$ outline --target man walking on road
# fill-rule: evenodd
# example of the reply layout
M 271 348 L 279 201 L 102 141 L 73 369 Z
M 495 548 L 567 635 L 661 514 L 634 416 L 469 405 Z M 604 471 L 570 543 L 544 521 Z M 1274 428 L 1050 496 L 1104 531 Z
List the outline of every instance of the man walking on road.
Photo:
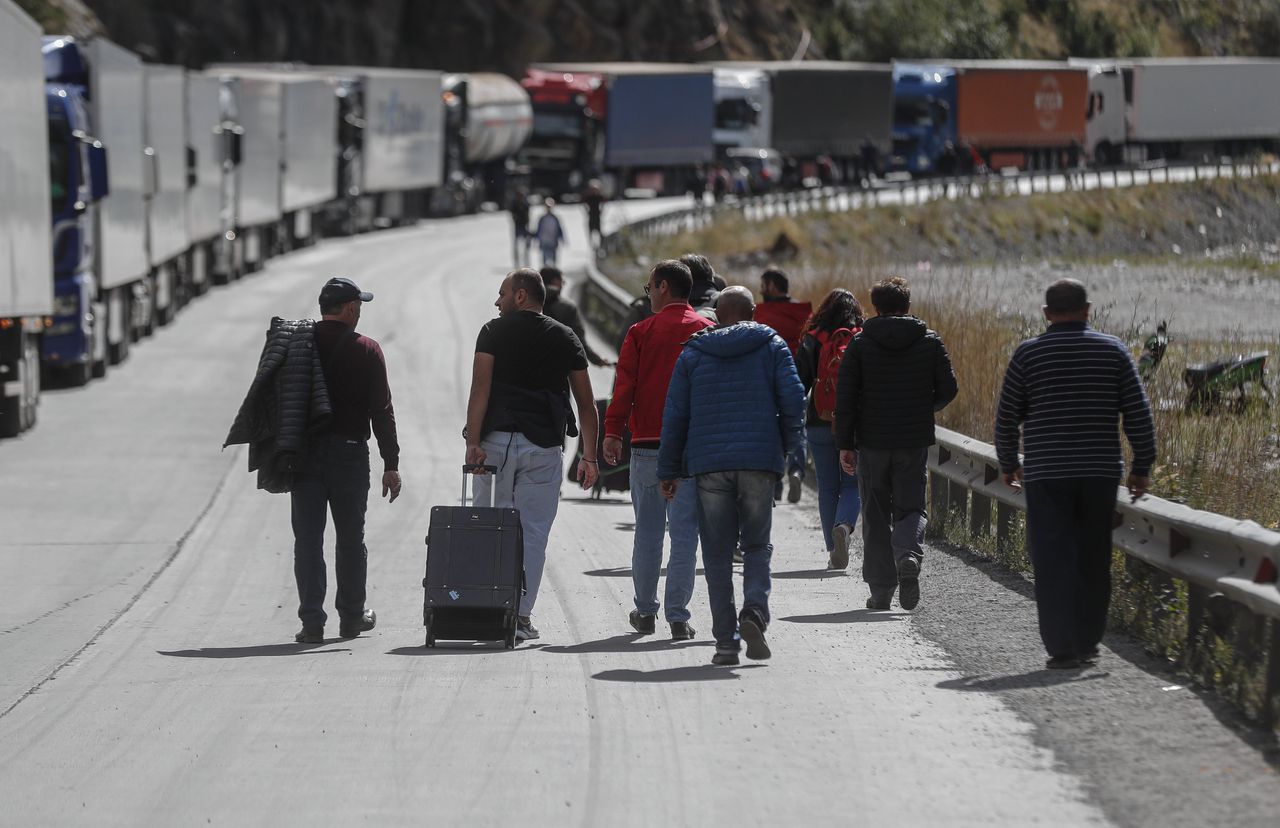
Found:
M 598 420 L 583 347 L 571 329 L 542 314 L 546 289 L 537 271 L 525 267 L 511 272 L 503 281 L 496 303 L 500 316 L 484 325 L 477 339 L 464 439 L 467 465 L 497 465 L 496 477 L 477 476 L 475 498 L 487 503 L 493 486 L 495 506 L 519 509 L 524 538 L 525 588 L 518 616 L 517 635 L 522 641 L 540 637 L 530 621 L 543 573 L 550 531 L 558 510 L 564 439 L 577 435 L 569 397 L 571 392 L 577 408 L 585 452 L 578 464 L 577 477 L 584 489 L 591 489 L 598 477 L 598 464 L 593 447 L 597 446 Z
M 756 306 L 755 321 L 772 328 L 787 343 L 794 359 L 797 355 L 805 324 L 813 313 L 810 302 L 797 302 L 789 296 L 789 278 L 782 270 L 772 267 L 762 272 L 760 285 L 763 302 Z M 806 446 L 804 441 L 787 459 L 786 477 L 788 485 L 787 498 L 789 503 L 798 503 L 801 497 L 807 463 Z M 774 494 L 780 499 L 782 490 L 780 485 Z
M 957 394 L 957 386 L 949 355 L 940 337 L 921 320 L 910 315 L 910 289 L 902 277 L 892 277 L 875 284 L 870 295 L 876 314 L 850 342 L 841 361 L 837 384 L 835 429 L 842 469 L 849 475 L 857 474 L 862 505 L 864 550 L 863 577 L 870 590 L 867 609 L 888 610 L 896 587 L 901 608 L 914 610 L 920 598 L 919 577 L 923 555 L 922 543 L 927 520 L 925 501 L 928 448 L 935 443 L 934 413 L 947 405 Z
M 583 347 L 589 362 L 593 365 L 603 367 L 612 366 L 612 362 L 597 353 L 588 343 L 585 333 L 585 327 L 578 309 L 574 303 L 563 296 L 563 273 L 558 267 L 544 267 L 540 271 L 546 291 L 546 300 L 543 313 L 573 330 Z
M 1021 343 L 1010 360 L 1001 392 L 995 430 L 996 450 L 1005 483 L 1025 487 L 1027 522 L 1041 637 L 1048 654 L 1048 668 L 1076 668 L 1096 660 L 1106 624 L 1111 590 L 1112 522 L 1118 485 L 1125 469 L 1118 432 L 1120 422 L 1134 454 L 1126 485 L 1134 500 L 1147 492 L 1156 452 L 1152 412 L 1131 355 L 1120 340 L 1088 326 L 1090 306 L 1083 283 L 1065 278 L 1047 288 L 1043 313 L 1050 326 L 1044 334 Z M 1019 435 L 1025 451 L 1025 460 L 1018 460 Z
M 537 239 L 541 253 L 543 266 L 555 266 L 557 262 L 557 253 L 560 246 L 566 239 L 559 217 L 554 212 L 555 200 L 549 197 L 544 202 L 545 209 L 543 215 L 539 218 L 534 235 Z
M 769 620 L 771 533 L 774 486 L 784 470 L 783 459 L 801 442 L 804 419 L 804 393 L 789 348 L 770 328 L 751 321 L 755 306 L 748 288 L 737 286 L 724 289 L 718 302 L 721 327 L 701 332 L 688 342 L 676 363 L 665 403 L 658 470 L 664 495 L 672 500 L 685 488 L 697 487 L 701 542 L 716 645 L 713 665 L 737 665 L 740 640 L 747 642 L 746 657 L 765 660 L 772 655 L 764 636 Z M 743 610 L 736 613 L 732 566 L 734 550 L 740 543 L 743 560 Z
M 363 539 L 370 478 L 368 442 L 371 426 L 383 461 L 382 495 L 394 502 L 401 490 L 396 424 L 383 353 L 377 342 L 354 331 L 361 317 L 362 303 L 373 301 L 373 294 L 362 291 L 348 278 L 331 278 L 318 296 L 322 319 L 315 324 L 314 335 L 333 413 L 327 429 L 311 436 L 300 468 L 295 471 L 290 491 L 294 550 L 294 565 L 302 629 L 294 638 L 299 643 L 323 643 L 326 618 L 324 603 L 327 581 L 323 547 L 327 512 L 332 514 L 337 539 L 335 561 L 337 591 L 335 605 L 340 617 L 339 636 L 349 639 L 376 627 L 376 612 L 366 608 L 367 552 Z
M 663 422 L 663 409 L 672 372 L 686 340 L 713 323 L 690 308 L 688 298 L 693 282 L 689 269 L 679 261 L 666 260 L 655 265 L 644 288 L 655 315 L 630 327 L 619 354 L 613 398 L 605 416 L 604 460 L 612 466 L 620 461 L 623 430 L 629 426 L 632 434 L 630 488 L 635 520 L 632 561 L 635 608 L 628 618 L 633 629 L 642 634 L 654 634 L 658 609 L 657 588 L 661 570 L 664 535 L 670 534 L 670 550 L 665 595 L 665 614 L 674 641 L 694 638 L 695 630 L 690 626 L 688 604 L 694 588 L 698 539 L 697 494 L 694 485 L 684 487 L 668 503 L 659 488 L 658 461 Z

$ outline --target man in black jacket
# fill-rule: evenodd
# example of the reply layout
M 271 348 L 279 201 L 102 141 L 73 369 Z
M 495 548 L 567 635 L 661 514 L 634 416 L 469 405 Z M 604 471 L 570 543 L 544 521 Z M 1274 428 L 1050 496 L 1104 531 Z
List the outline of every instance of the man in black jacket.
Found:
M 370 481 L 369 440 L 371 423 L 383 461 L 382 494 L 394 502 L 401 490 L 396 427 L 384 356 L 377 342 L 355 332 L 364 302 L 372 301 L 374 295 L 360 290 L 349 278 L 331 278 L 318 297 L 322 318 L 315 326 L 315 341 L 332 407 L 332 417 L 326 429 L 310 436 L 300 467 L 295 472 L 291 490 L 295 577 L 299 595 L 299 614 L 303 627 L 294 639 L 299 643 L 324 642 L 326 575 L 323 547 L 327 512 L 332 513 L 336 538 L 335 564 L 337 588 L 335 606 L 340 616 L 340 637 L 351 638 L 374 628 L 377 614 L 366 608 L 367 550 L 364 543 L 364 527 Z
M 545 286 L 546 298 L 543 310 L 545 315 L 570 328 L 577 336 L 583 347 L 588 360 L 591 364 L 600 367 L 607 367 L 613 365 L 611 361 L 597 353 L 588 343 L 585 333 L 585 327 L 579 310 L 573 302 L 563 296 L 563 272 L 558 268 L 549 266 L 541 268 L 540 272 Z
M 857 474 L 863 509 L 864 580 L 870 587 L 869 609 L 888 610 L 896 587 L 902 609 L 912 610 L 918 603 L 923 536 L 926 524 L 925 495 L 928 448 L 935 443 L 934 413 L 947 405 L 958 393 L 949 355 L 940 337 L 918 318 L 910 315 L 910 290 L 904 278 L 892 277 L 875 284 L 870 297 L 878 315 L 866 321 L 863 331 L 851 341 L 842 360 L 838 377 L 835 426 L 841 465 L 847 474 Z

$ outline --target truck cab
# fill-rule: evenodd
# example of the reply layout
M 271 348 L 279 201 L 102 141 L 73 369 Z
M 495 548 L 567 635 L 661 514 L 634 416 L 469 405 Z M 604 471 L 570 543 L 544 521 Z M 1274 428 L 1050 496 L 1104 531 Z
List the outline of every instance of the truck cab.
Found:
M 894 63 L 893 71 L 894 85 L 893 147 L 889 165 L 889 169 L 909 172 L 915 175 L 928 175 L 938 173 L 939 162 L 946 168 L 949 145 L 954 150 L 957 139 L 956 107 L 957 87 L 955 69 L 943 66 Z
M 772 116 L 770 102 L 770 87 L 768 75 L 761 70 L 715 66 L 714 71 L 715 116 L 713 138 L 717 155 L 723 155 L 730 147 L 767 148 L 771 146 L 769 132 Z
M 587 179 L 602 175 L 604 143 L 601 127 L 606 111 L 606 88 L 599 74 L 551 71 L 530 68 L 521 84 L 529 93 L 533 109 L 533 132 L 521 155 L 522 162 L 531 169 L 532 187 L 537 191 L 559 194 L 579 192 Z
M 1127 88 L 1131 83 L 1131 69 L 1126 80 L 1126 71 L 1116 65 L 1093 64 L 1089 65 L 1088 102 L 1086 113 L 1086 154 L 1095 166 L 1108 166 L 1117 165 L 1124 162 L 1127 139 L 1126 114 Z

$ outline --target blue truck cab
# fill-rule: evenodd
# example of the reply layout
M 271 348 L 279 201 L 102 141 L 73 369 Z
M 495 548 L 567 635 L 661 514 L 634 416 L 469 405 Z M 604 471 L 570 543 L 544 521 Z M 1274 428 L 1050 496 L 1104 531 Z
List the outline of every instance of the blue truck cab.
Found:
M 94 273 L 93 204 L 108 194 L 106 150 L 93 136 L 88 111 L 88 69 L 78 45 L 71 38 L 45 37 L 43 46 L 49 135 L 50 193 L 52 212 L 52 256 L 54 268 L 54 319 L 43 340 L 43 359 L 46 367 L 67 370 L 75 382 L 83 382 L 105 370 L 105 335 L 98 323 L 103 314 L 94 312 L 99 293 Z
M 889 167 L 895 170 L 904 170 L 916 175 L 929 175 L 937 172 L 939 162 L 950 144 L 953 148 L 957 142 L 956 106 L 957 102 L 957 81 L 955 68 L 935 65 L 894 63 L 894 94 L 893 149 Z

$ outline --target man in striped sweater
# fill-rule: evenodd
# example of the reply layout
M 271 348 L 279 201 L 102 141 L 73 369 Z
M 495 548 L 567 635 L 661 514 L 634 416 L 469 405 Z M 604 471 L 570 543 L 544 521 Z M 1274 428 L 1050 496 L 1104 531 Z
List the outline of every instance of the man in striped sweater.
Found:
M 1034 572 L 1040 632 L 1049 657 L 1048 668 L 1077 668 L 1096 660 L 1107 619 L 1110 595 L 1111 537 L 1117 486 L 1125 471 L 1119 436 L 1120 422 L 1134 454 L 1126 485 L 1134 501 L 1147 492 L 1156 449 L 1151 409 L 1131 355 L 1118 339 L 1088 326 L 1090 306 L 1083 283 L 1066 278 L 1047 288 L 1043 312 L 1050 325 L 1044 334 L 1020 343 L 1008 365 L 1000 398 L 995 430 L 996 448 L 1005 483 L 1026 489 L 1028 539 Z M 1026 459 L 1020 461 L 1018 452 L 1020 431 Z

